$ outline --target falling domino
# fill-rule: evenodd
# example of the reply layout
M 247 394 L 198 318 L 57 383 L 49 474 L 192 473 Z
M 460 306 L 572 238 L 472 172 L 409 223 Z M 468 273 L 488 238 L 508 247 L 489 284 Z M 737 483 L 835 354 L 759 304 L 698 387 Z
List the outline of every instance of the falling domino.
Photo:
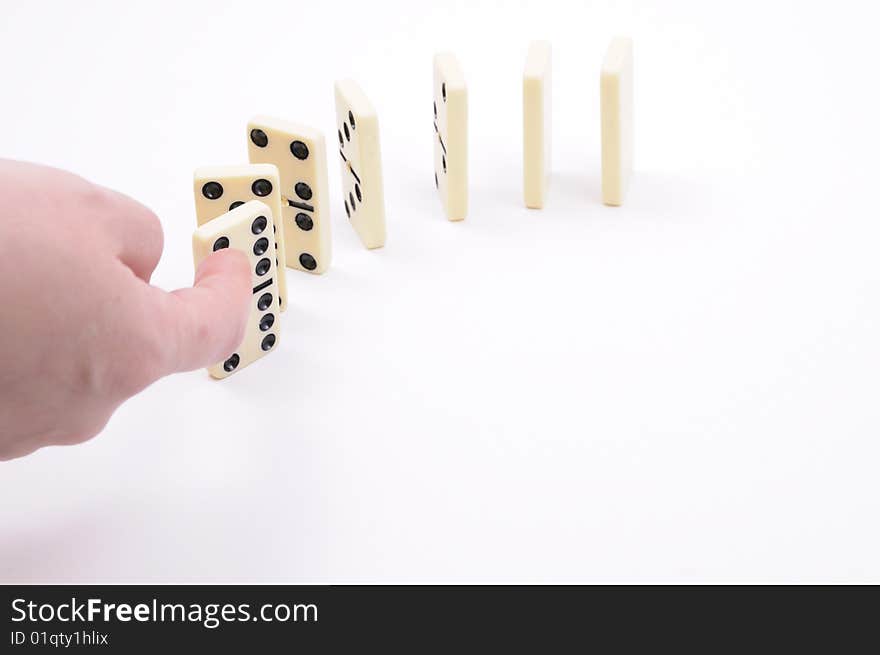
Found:
M 434 170 L 434 181 L 442 202 L 448 220 L 457 222 L 466 218 L 468 206 L 468 98 L 466 82 L 456 58 L 451 53 L 440 53 L 434 56 Z
M 281 186 L 281 215 L 275 221 L 283 224 L 287 267 L 317 274 L 325 272 L 330 265 L 331 253 L 330 215 L 328 198 L 326 148 L 323 133 L 306 126 L 267 116 L 257 116 L 248 123 L 247 131 L 249 160 L 253 163 L 262 162 L 274 164 L 278 168 Z
M 273 252 L 277 249 L 278 267 L 285 259 L 283 223 L 279 217 L 282 212 L 280 186 L 278 167 L 271 164 L 251 164 L 247 165 L 215 166 L 198 168 L 194 174 L 194 192 L 197 224 L 201 226 L 221 215 L 238 207 L 251 200 L 260 200 L 270 207 L 274 218 L 273 229 L 274 233 L 271 238 Z M 287 290 L 285 272 L 282 268 L 277 276 L 278 292 L 281 311 L 287 311 Z
M 251 271 L 252 301 L 250 313 L 243 341 L 225 360 L 207 368 L 213 378 L 224 378 L 245 367 L 275 349 L 280 338 L 279 295 L 279 271 L 276 265 L 274 247 L 274 222 L 271 207 L 257 200 L 250 200 L 203 224 L 194 232 L 192 244 L 195 268 L 215 251 L 229 248 L 238 250 L 247 256 Z
M 375 109 L 357 84 L 350 80 L 342 80 L 335 83 L 335 99 L 344 207 L 351 224 L 366 248 L 371 249 L 383 247 L 386 240 L 386 227 L 378 119 Z
M 523 184 L 524 202 L 527 208 L 540 209 L 544 207 L 548 188 L 551 165 L 551 44 L 546 41 L 535 41 L 530 44 L 523 75 Z
M 612 41 L 605 55 L 600 76 L 602 160 L 602 190 L 603 202 L 607 205 L 621 205 L 631 176 L 633 157 L 633 66 L 632 39 L 624 37 L 616 37 Z

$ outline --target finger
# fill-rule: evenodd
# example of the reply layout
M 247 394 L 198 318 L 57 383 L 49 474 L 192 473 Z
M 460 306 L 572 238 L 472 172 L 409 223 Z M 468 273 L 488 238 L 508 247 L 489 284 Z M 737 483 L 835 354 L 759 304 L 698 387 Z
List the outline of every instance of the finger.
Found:
M 249 317 L 251 300 L 251 278 L 248 260 L 243 253 L 229 249 L 216 252 L 203 261 L 196 272 L 194 286 L 164 295 L 163 308 L 159 315 L 167 337 L 166 372 L 186 371 L 213 365 L 229 356 L 242 342 Z

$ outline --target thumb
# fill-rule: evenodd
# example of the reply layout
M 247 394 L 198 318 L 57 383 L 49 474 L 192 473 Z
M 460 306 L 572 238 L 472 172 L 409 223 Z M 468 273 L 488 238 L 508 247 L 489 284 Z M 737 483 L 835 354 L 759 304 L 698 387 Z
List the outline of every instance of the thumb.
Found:
M 200 264 L 196 272 L 193 287 L 175 291 L 166 295 L 165 327 L 172 342 L 169 367 L 172 372 L 192 370 L 213 365 L 229 356 L 241 343 L 244 337 L 250 311 L 251 295 L 251 279 L 249 261 L 243 253 L 230 249 L 224 249 L 213 253 Z

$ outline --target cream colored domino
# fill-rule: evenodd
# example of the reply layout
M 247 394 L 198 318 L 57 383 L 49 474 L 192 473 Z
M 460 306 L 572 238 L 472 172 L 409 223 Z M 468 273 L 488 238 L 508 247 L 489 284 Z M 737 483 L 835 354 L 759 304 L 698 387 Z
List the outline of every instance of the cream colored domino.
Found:
M 328 196 L 326 146 L 323 134 L 317 130 L 280 119 L 266 116 L 256 116 L 247 125 L 249 161 L 253 163 L 268 163 L 277 165 L 281 182 L 282 220 L 284 227 L 286 262 L 287 267 L 317 274 L 326 272 L 331 260 L 331 226 Z
M 386 238 L 385 215 L 378 119 L 372 105 L 357 84 L 349 79 L 335 82 L 335 100 L 343 193 L 345 210 L 353 227 L 366 248 L 372 249 L 384 246 Z
M 434 56 L 434 149 L 435 186 L 438 190 L 448 220 L 453 221 L 463 220 L 467 216 L 468 202 L 468 110 L 467 88 L 462 71 L 454 55 L 447 53 L 440 53 Z
M 270 164 L 242 165 L 202 167 L 194 172 L 194 190 L 197 224 L 201 225 L 251 200 L 260 200 L 268 205 L 274 216 L 281 216 L 281 206 L 280 181 L 277 167 Z M 278 217 L 274 236 L 269 236 L 277 251 L 277 264 L 285 260 L 284 237 L 283 225 Z M 287 289 L 285 273 L 282 268 L 277 277 L 279 286 L 279 295 L 282 312 L 287 310 Z
M 615 37 L 607 50 L 602 66 L 600 82 L 601 113 L 602 163 L 602 190 L 603 202 L 608 205 L 621 205 L 631 177 L 633 162 L 633 66 L 632 39 L 624 37 Z
M 207 369 L 213 378 L 224 378 L 252 363 L 277 347 L 280 338 L 279 291 L 278 283 L 280 270 L 276 266 L 272 251 L 274 219 L 270 206 L 256 200 L 252 200 L 201 225 L 195 232 L 193 238 L 193 254 L 196 267 L 213 252 L 225 248 L 232 248 L 243 252 L 248 258 L 251 270 L 253 291 L 251 312 L 243 342 L 226 360 Z
M 546 41 L 535 41 L 530 44 L 523 73 L 523 183 L 524 202 L 527 208 L 541 209 L 545 204 L 551 168 L 551 44 Z

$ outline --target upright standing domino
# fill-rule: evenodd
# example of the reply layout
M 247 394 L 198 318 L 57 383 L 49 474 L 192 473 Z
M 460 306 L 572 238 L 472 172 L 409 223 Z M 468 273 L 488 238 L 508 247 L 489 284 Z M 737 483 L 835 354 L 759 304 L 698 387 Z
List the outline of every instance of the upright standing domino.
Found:
M 633 161 L 633 66 L 632 39 L 624 37 L 616 37 L 612 41 L 606 53 L 602 66 L 600 82 L 601 110 L 602 166 L 602 190 L 603 202 L 608 205 L 622 205 L 632 171 Z
M 197 222 L 199 226 L 251 200 L 261 200 L 269 206 L 274 217 L 280 216 L 282 211 L 279 174 L 276 166 L 269 164 L 252 164 L 248 165 L 218 166 L 198 168 L 194 174 L 194 193 Z M 274 234 L 269 235 L 273 251 L 277 249 L 275 265 L 285 260 L 284 237 L 283 224 L 278 219 Z M 279 287 L 279 299 L 281 303 L 281 311 L 287 311 L 287 290 L 285 273 L 283 268 L 276 277 Z
M 331 231 L 327 184 L 327 165 L 325 140 L 321 132 L 301 125 L 265 116 L 256 116 L 247 125 L 249 162 L 274 164 L 279 170 L 282 207 L 280 220 L 284 225 L 285 250 L 287 254 L 286 266 L 318 274 L 326 272 L 331 260 Z
M 335 82 L 335 99 L 344 204 L 346 214 L 365 247 L 371 249 L 384 246 L 386 238 L 385 215 L 378 119 L 372 105 L 357 84 L 349 79 Z
M 551 168 L 551 44 L 545 41 L 535 41 L 530 44 L 523 73 L 523 174 L 524 204 L 530 208 L 541 209 L 545 204 Z
M 224 378 L 262 357 L 276 347 L 280 334 L 280 319 L 278 315 L 279 273 L 272 253 L 273 215 L 270 207 L 261 202 L 253 200 L 203 224 L 195 232 L 193 238 L 193 254 L 196 267 L 213 252 L 225 248 L 233 248 L 242 252 L 247 256 L 250 264 L 253 290 L 252 305 L 244 339 L 237 349 L 222 362 L 208 368 L 210 375 L 215 378 Z
M 438 53 L 434 58 L 434 149 L 435 185 L 439 192 L 448 220 L 453 221 L 463 220 L 466 216 L 468 207 L 468 112 L 467 89 L 464 77 L 456 58 L 451 53 Z

